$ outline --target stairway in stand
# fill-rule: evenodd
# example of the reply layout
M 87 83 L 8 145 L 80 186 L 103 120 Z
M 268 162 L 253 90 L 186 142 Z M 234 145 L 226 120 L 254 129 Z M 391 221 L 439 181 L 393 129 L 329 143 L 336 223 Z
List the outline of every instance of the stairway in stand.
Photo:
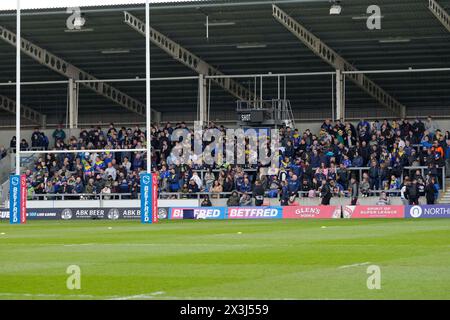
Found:
M 450 204 L 450 179 L 446 179 L 446 184 L 445 182 L 446 188 L 446 190 L 442 191 L 441 195 L 438 201 L 439 204 Z

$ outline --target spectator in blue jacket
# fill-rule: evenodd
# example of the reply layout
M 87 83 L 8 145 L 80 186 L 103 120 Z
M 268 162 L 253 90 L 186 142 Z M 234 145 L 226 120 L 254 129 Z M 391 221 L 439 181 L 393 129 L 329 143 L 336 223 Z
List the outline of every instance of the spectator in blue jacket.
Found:
M 320 167 L 320 163 L 321 163 L 319 154 L 318 153 L 317 149 L 314 149 L 312 154 L 311 156 L 310 163 L 312 168 L 316 168 Z
M 291 140 L 288 140 L 285 149 L 284 154 L 283 152 L 284 157 L 292 158 L 294 156 L 295 152 L 295 150 L 293 144 Z
M 295 162 L 289 165 L 289 169 L 299 178 L 301 179 L 302 172 L 302 168 L 300 163 L 300 159 L 296 159 Z
M 297 195 L 298 191 L 300 187 L 300 182 L 298 179 L 297 175 L 293 174 L 293 172 L 291 171 L 289 172 L 288 181 L 288 189 L 291 196 L 293 195 Z
M 364 159 L 361 156 L 357 151 L 355 151 L 354 158 L 352 162 L 352 166 L 355 167 L 363 167 L 364 163 Z
M 245 177 L 243 182 L 240 186 L 239 188 L 239 192 L 244 193 L 250 193 L 252 191 L 252 187 L 250 182 L 248 178 L 246 177 Z
M 141 157 L 141 154 L 137 153 L 134 158 L 132 168 L 133 166 L 133 170 L 135 170 L 139 168 L 142 168 L 143 166 L 143 161 Z
M 119 188 L 119 192 L 122 193 L 129 193 L 130 191 L 129 184 L 126 178 L 124 178 L 120 181 Z
M 174 168 L 173 167 L 170 171 L 170 176 L 169 174 L 168 180 L 169 188 L 170 192 L 178 192 L 179 188 L 180 190 L 180 185 L 179 183 L 180 179 Z
M 82 181 L 81 177 L 77 177 L 76 180 L 76 182 L 74 188 L 74 193 L 83 193 L 84 189 L 84 185 Z
M 432 142 L 431 144 L 430 139 L 428 135 L 424 135 L 421 142 L 421 146 L 426 148 L 429 149 L 433 147 Z
M 58 125 L 57 129 L 55 129 L 52 135 L 55 141 L 55 147 L 58 141 L 62 142 L 60 141 L 64 142 L 66 135 L 63 129 L 62 130 L 62 125 Z
M 287 180 L 286 180 L 282 182 L 282 185 L 280 195 L 280 202 L 282 206 L 287 206 L 289 203 L 289 199 L 290 197 L 288 184 Z

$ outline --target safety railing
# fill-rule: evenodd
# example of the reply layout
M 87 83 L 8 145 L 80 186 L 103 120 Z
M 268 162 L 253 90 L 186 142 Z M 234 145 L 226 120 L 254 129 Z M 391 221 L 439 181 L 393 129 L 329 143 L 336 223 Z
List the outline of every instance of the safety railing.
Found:
M 30 147 L 26 148 L 21 148 L 21 151 L 43 151 L 47 150 L 43 147 Z M 9 148 L 9 152 L 12 153 L 16 153 L 16 149 L 15 147 L 13 148 Z
M 229 197 L 234 192 L 223 192 L 219 193 L 209 192 L 185 193 L 179 192 L 160 192 L 159 195 L 159 199 L 178 199 L 176 200 L 185 199 L 194 199 L 201 200 L 207 195 L 211 199 L 225 199 Z M 372 196 L 378 196 L 384 192 L 390 196 L 400 196 L 401 191 L 396 189 L 394 190 L 368 190 L 367 195 Z M 350 192 L 345 190 L 338 193 L 333 195 L 336 197 L 350 197 Z M 300 198 L 305 197 L 309 197 L 309 192 L 299 191 L 297 197 Z M 277 198 L 278 194 L 275 196 L 271 196 L 270 190 L 265 192 L 265 197 L 270 198 Z M 316 192 L 313 198 L 320 198 L 320 193 Z M 239 196 L 243 196 L 244 192 L 237 192 Z M 248 192 L 247 194 L 251 195 L 253 192 Z
M 140 199 L 140 194 L 126 193 L 83 193 L 81 194 L 36 194 L 29 196 L 28 200 L 39 200 L 43 201 L 47 200 L 52 201 L 58 200 L 62 201 L 69 200 L 121 200 Z M 158 199 L 195 199 L 200 200 L 207 196 L 212 199 L 223 199 L 227 198 L 235 192 L 220 192 L 222 193 L 206 192 L 186 193 L 180 192 L 160 192 Z M 383 192 L 384 192 L 391 196 L 400 196 L 400 190 L 368 190 L 367 194 L 371 196 L 378 196 Z M 350 192 L 346 190 L 339 192 L 339 195 L 334 194 L 334 196 L 346 197 L 350 197 Z M 309 197 L 309 192 L 300 191 L 297 193 L 299 198 L 304 197 Z M 265 191 L 265 197 L 274 198 L 279 196 L 271 197 L 271 191 Z M 319 192 L 315 192 L 314 198 L 319 198 L 320 196 Z M 244 192 L 237 192 L 239 196 L 243 196 Z M 252 195 L 252 191 L 246 194 Z
M 426 176 L 426 172 L 430 169 L 428 167 L 424 166 L 420 166 L 412 167 L 414 166 L 410 166 L 408 167 L 403 167 L 402 173 L 400 179 L 402 182 L 404 179 L 404 174 L 405 170 L 410 172 L 408 173 L 419 170 L 421 171 L 422 178 Z M 446 176 L 445 167 L 438 167 L 440 168 L 436 168 L 441 172 L 438 175 L 438 181 L 437 181 L 441 187 L 442 190 L 445 190 L 446 186 L 445 184 L 446 182 Z M 359 177 L 359 181 L 362 181 L 363 173 L 369 171 L 370 167 L 348 167 L 350 168 L 346 168 L 350 171 L 354 171 L 358 172 Z M 392 167 L 387 168 L 392 170 Z M 312 169 L 315 170 L 317 169 Z
M 28 200 L 53 200 L 51 201 L 58 200 L 64 201 L 67 200 L 125 200 L 136 199 L 140 198 L 139 195 L 130 193 L 78 193 L 64 194 L 54 193 L 56 194 L 50 193 L 52 194 L 37 194 L 29 195 Z

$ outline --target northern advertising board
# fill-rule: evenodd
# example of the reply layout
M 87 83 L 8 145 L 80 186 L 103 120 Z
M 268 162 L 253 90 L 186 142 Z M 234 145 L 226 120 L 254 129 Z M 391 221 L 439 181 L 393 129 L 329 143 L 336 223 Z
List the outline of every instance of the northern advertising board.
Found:
M 415 219 L 420 218 L 450 218 L 450 205 L 423 205 L 411 206 L 407 206 L 405 212 L 405 218 L 411 218 Z

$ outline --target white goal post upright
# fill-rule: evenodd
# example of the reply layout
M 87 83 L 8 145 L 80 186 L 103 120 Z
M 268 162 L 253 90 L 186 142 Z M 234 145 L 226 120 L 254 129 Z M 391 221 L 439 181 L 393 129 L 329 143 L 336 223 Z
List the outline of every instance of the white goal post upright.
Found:
M 21 139 L 20 135 L 21 131 L 21 17 L 20 0 L 17 0 L 16 32 L 16 148 L 15 171 L 16 175 L 20 175 L 20 143 Z
M 141 189 L 141 223 L 145 224 L 152 223 L 156 223 L 158 220 L 158 209 L 157 205 L 158 195 L 158 180 L 156 174 L 152 174 L 151 162 L 152 158 L 151 149 L 151 90 L 150 57 L 150 9 L 149 0 L 146 0 L 145 8 L 146 26 L 145 40 L 146 54 L 146 143 L 147 159 L 146 163 L 147 167 L 146 170 L 147 172 L 140 177 L 141 181 L 140 185 Z
M 20 176 L 20 167 L 21 159 L 20 155 L 21 127 L 21 7 L 20 0 L 17 0 L 16 21 L 16 85 L 16 143 L 15 150 L 16 154 L 15 161 L 15 175 L 10 175 L 10 204 L 9 206 L 10 224 L 22 224 L 26 223 L 26 189 L 27 189 L 25 176 Z
M 147 151 L 147 173 L 151 174 L 151 113 L 151 84 L 150 80 L 151 76 L 150 71 L 150 11 L 149 0 L 146 0 L 146 8 L 145 6 L 146 14 L 146 35 L 145 39 L 146 43 L 146 133 L 147 145 L 146 143 Z

